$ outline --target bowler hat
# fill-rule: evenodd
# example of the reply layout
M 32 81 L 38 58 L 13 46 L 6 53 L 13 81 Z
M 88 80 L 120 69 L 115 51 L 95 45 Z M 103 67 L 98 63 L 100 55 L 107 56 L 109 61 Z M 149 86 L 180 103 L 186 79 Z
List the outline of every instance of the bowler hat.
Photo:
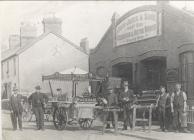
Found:
M 38 84 L 35 88 L 36 90 L 40 90 L 41 88 Z

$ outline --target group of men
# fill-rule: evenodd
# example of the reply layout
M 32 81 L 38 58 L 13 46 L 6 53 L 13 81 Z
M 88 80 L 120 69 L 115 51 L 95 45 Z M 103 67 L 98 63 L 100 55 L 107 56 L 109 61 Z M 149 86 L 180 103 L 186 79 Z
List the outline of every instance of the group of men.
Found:
M 170 129 L 171 125 L 173 129 L 177 132 L 189 132 L 187 129 L 187 118 L 186 114 L 187 108 L 187 96 L 185 92 L 181 90 L 181 84 L 179 83 L 178 82 L 175 86 L 175 91 L 171 94 L 170 94 L 166 92 L 166 88 L 163 86 L 160 87 L 161 94 L 159 96 L 156 105 L 158 109 L 159 123 L 160 121 L 160 127 L 162 131 L 170 130 L 171 128 Z
M 127 130 L 127 126 L 129 125 L 131 129 L 132 127 L 132 118 L 133 112 L 132 107 L 136 100 L 136 96 L 134 94 L 133 90 L 129 89 L 129 86 L 127 81 L 123 82 L 123 90 L 119 92 L 115 90 L 117 89 L 113 88 L 110 86 L 107 87 L 107 91 L 106 96 L 107 102 L 106 106 L 110 106 L 108 107 L 115 106 L 113 107 L 119 106 L 123 108 L 123 130 Z M 114 126 L 113 116 L 114 115 L 110 112 L 109 111 L 107 118 L 108 121 L 112 121 Z M 110 124 L 108 122 L 106 129 L 110 128 Z M 119 93 L 119 96 L 118 94 Z
M 188 132 L 187 129 L 186 115 L 187 103 L 186 104 L 187 98 L 186 93 L 181 90 L 181 84 L 177 83 L 175 87 L 176 90 L 171 95 L 167 93 L 165 87 L 163 86 L 160 87 L 161 94 L 159 96 L 157 100 L 156 106 L 158 109 L 159 116 L 160 128 L 164 131 L 169 128 L 169 124 L 173 124 L 175 130 L 177 131 L 181 131 Z M 107 94 L 106 98 L 108 102 L 107 101 L 107 106 L 116 106 L 120 105 L 123 109 L 123 130 L 127 130 L 127 128 L 128 124 L 132 129 L 132 120 L 133 110 L 132 106 L 136 101 L 136 97 L 132 90 L 130 89 L 129 88 L 128 82 L 124 82 L 123 85 L 123 90 L 119 92 L 119 96 L 117 93 L 114 88 L 107 88 Z M 28 100 L 31 105 L 36 117 L 37 130 L 44 130 L 44 110 L 45 104 L 48 100 L 48 97 L 44 94 L 40 92 L 41 87 L 40 86 L 36 86 L 35 88 L 35 92 L 31 94 Z M 23 108 L 21 103 L 22 101 L 22 95 L 18 94 L 18 90 L 15 86 L 13 89 L 13 93 L 10 98 L 11 120 L 12 118 L 13 129 L 16 130 L 17 128 L 17 121 L 19 125 L 19 129 L 22 130 L 22 116 Z M 107 117 L 107 119 L 113 121 L 113 116 L 110 112 Z M 110 124 L 107 124 L 107 128 L 110 128 Z M 57 92 L 61 92 L 60 88 Z
M 187 97 L 185 92 L 181 90 L 181 85 L 182 84 L 178 83 L 175 86 L 175 90 L 174 92 L 170 94 L 166 92 L 166 88 L 163 86 L 160 87 L 160 94 L 157 100 L 156 106 L 157 108 L 158 114 L 158 118 L 160 125 L 161 130 L 163 131 L 170 130 L 170 128 L 174 129 L 177 132 L 189 132 L 187 129 L 187 122 L 186 113 L 187 105 L 186 100 L 187 102 Z M 107 102 L 106 106 L 119 106 L 123 108 L 123 130 L 127 130 L 127 128 L 128 124 L 132 129 L 133 109 L 133 105 L 136 101 L 137 99 L 133 91 L 134 90 L 129 89 L 128 82 L 124 82 L 123 86 L 123 90 L 120 92 L 115 92 L 115 89 L 107 87 L 107 97 L 106 95 Z M 113 113 L 112 115 L 110 111 L 108 115 L 106 120 L 114 122 L 113 119 Z M 106 128 L 110 128 L 110 124 L 108 123 Z M 114 128 L 114 124 L 113 122 L 113 126 Z
M 29 102 L 32 107 L 33 111 L 35 115 L 36 119 L 37 130 L 44 130 L 44 111 L 45 103 L 46 103 L 48 99 L 46 95 L 40 92 L 41 87 L 39 85 L 35 87 L 35 92 L 31 94 L 29 98 L 28 99 Z M 19 124 L 19 128 L 22 132 L 22 114 L 23 110 L 22 103 L 23 96 L 20 94 L 18 94 L 18 90 L 17 87 L 14 87 L 13 89 L 13 93 L 10 98 L 10 103 L 11 117 L 13 128 L 13 130 L 17 130 L 17 124 Z

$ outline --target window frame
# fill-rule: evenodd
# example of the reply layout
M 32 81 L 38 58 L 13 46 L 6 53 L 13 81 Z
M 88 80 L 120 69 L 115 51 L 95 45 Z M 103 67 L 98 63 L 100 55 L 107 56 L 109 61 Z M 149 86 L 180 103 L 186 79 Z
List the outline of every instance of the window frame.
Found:
M 189 97 L 193 98 L 194 96 L 192 92 L 194 92 L 191 90 L 194 90 L 194 63 L 194 51 L 186 51 L 184 52 L 179 54 L 179 63 L 180 61 L 179 68 L 179 81 L 181 82 L 183 90 L 186 91 L 189 96 Z M 189 60 L 187 59 L 190 57 L 189 55 L 193 56 L 191 58 L 193 59 Z M 193 62 L 191 62 L 192 60 Z M 193 83 L 193 87 L 192 85 Z M 190 94 L 192 95 L 189 95 Z

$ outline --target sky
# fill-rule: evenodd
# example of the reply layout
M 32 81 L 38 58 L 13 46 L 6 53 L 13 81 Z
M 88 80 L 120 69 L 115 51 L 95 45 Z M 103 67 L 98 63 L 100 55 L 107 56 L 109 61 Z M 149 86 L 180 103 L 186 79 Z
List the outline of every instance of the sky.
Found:
M 42 18 L 47 17 L 53 15 L 62 19 L 63 22 L 62 27 L 64 37 L 76 44 L 79 45 L 81 39 L 87 37 L 89 41 L 89 47 L 94 49 L 110 25 L 111 23 L 111 18 L 114 12 L 116 12 L 121 16 L 127 12 L 139 6 L 146 5 L 153 5 L 157 2 L 153 1 L 26 1 L 28 2 L 22 1 L 4 1 L 0 3 L 0 42 L 2 51 L 8 48 L 8 39 L 10 34 L 19 34 L 19 31 L 21 22 L 28 22 L 32 23 L 37 27 L 38 31 L 38 35 L 43 34 Z M 171 1 L 169 4 L 180 9 L 186 6 L 190 10 L 194 11 L 194 1 Z

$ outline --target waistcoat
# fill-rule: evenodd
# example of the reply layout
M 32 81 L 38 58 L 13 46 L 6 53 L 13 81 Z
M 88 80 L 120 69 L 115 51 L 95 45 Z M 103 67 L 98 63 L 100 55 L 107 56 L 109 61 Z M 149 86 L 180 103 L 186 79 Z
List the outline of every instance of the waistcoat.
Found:
M 159 103 L 158 102 L 159 107 L 165 108 L 167 99 L 167 94 L 165 93 L 164 95 L 160 96 Z
M 184 100 L 183 93 L 184 92 L 180 91 L 179 96 L 175 91 L 174 102 L 174 107 L 179 109 L 183 109 L 184 105 Z

